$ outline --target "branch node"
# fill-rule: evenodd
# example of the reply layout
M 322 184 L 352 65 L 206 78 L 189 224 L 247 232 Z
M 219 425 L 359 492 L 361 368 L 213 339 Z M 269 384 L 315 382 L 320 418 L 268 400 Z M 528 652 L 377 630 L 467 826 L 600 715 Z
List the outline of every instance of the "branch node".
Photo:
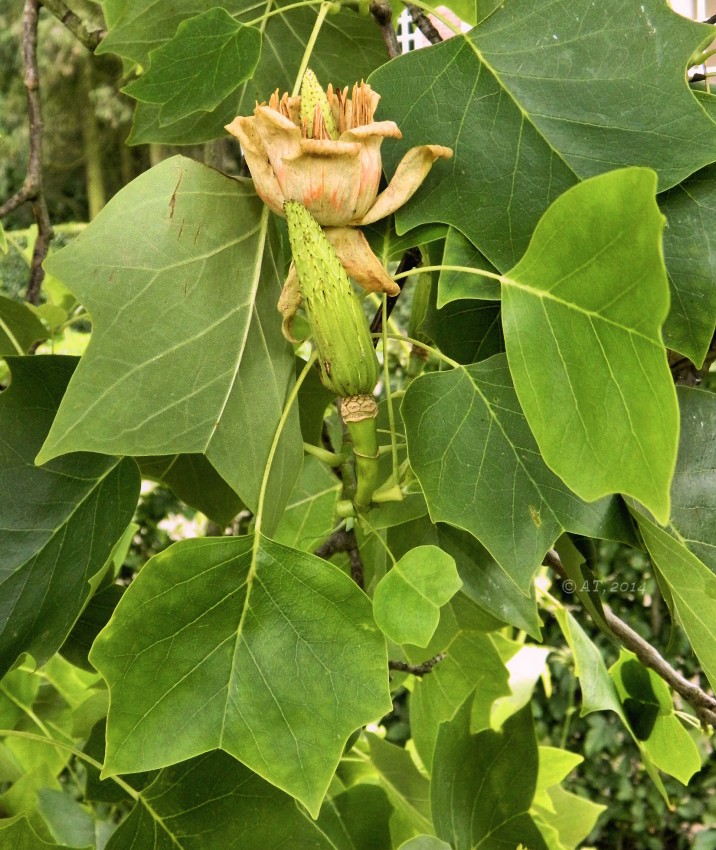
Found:
M 436 665 L 445 659 L 447 653 L 442 652 L 419 664 L 415 665 L 405 662 L 397 660 L 389 660 L 388 663 L 389 670 L 406 672 L 418 677 L 421 677 L 431 672 Z

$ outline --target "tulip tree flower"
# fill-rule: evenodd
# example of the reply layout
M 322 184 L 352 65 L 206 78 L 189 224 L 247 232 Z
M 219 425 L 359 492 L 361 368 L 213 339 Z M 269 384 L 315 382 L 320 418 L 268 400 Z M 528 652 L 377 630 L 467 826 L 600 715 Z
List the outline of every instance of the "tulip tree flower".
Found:
M 322 90 L 310 69 L 305 73 L 300 96 L 274 93 L 268 103 L 257 104 L 252 117 L 238 116 L 225 128 L 240 141 L 258 194 L 276 214 L 283 216 L 285 201 L 300 202 L 322 227 L 348 274 L 366 290 L 396 295 L 400 290 L 372 252 L 364 235 L 356 226 L 369 224 L 393 213 L 411 197 L 423 182 L 436 159 L 452 157 L 452 149 L 438 145 L 423 145 L 411 148 L 403 158 L 387 188 L 378 195 L 382 169 L 380 148 L 384 138 L 401 138 L 402 134 L 394 121 L 373 121 L 380 97 L 367 83 L 356 84 L 348 98 L 348 88 Z M 278 305 L 284 317 L 284 333 L 290 338 L 291 321 L 302 299 L 293 267 Z

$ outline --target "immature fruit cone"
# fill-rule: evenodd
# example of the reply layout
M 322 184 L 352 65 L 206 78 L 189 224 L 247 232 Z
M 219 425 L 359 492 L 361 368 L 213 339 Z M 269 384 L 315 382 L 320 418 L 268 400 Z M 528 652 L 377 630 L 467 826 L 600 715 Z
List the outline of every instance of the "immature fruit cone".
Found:
M 297 202 L 287 201 L 284 207 L 298 285 L 315 344 L 323 384 L 342 398 L 371 395 L 379 376 L 379 366 L 367 323 L 360 304 L 353 291 L 347 274 L 321 227 L 303 205 Z

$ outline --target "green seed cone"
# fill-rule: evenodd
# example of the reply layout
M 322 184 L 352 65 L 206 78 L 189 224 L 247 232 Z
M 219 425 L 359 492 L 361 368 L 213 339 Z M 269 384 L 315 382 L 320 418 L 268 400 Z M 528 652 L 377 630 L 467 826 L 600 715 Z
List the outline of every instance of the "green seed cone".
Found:
M 320 226 L 301 203 L 289 201 L 284 206 L 293 256 L 304 307 L 311 329 L 324 386 L 342 398 L 371 394 L 379 378 L 379 367 L 368 325 L 360 304 L 352 289 L 348 276 Z
M 335 123 L 332 111 L 325 92 L 321 87 L 313 70 L 307 69 L 302 80 L 300 95 L 301 95 L 300 115 L 301 123 L 306 125 L 306 131 L 309 138 L 313 138 L 317 135 L 314 131 L 314 123 L 316 110 L 318 106 L 326 132 L 330 139 L 337 140 L 339 136 Z

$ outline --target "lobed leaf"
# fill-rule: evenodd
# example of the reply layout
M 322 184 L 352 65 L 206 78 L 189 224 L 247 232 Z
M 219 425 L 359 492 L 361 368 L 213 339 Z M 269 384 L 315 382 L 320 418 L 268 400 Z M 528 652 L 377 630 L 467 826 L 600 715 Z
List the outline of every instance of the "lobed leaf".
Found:
M 436 744 L 431 785 L 432 812 L 437 836 L 449 842 L 453 850 L 503 850 L 521 843 L 533 850 L 547 850 L 547 846 L 528 811 L 535 792 L 538 768 L 538 754 L 531 712 L 527 707 L 506 721 L 501 731 L 485 730 L 474 735 L 470 734 L 470 706 L 466 702 L 452 720 L 441 725 Z
M 455 149 L 454 159 L 433 169 L 418 195 L 396 215 L 400 233 L 425 222 L 445 222 L 457 228 L 501 271 L 518 261 L 541 214 L 558 195 L 579 180 L 625 165 L 640 164 L 658 171 L 660 191 L 676 184 L 713 160 L 716 126 L 688 88 L 683 70 L 694 51 L 713 37 L 709 28 L 678 16 L 661 1 L 559 0 L 550 4 L 549 12 L 536 0 L 504 0 L 472 30 L 435 47 L 406 54 L 372 74 L 369 81 L 382 96 L 380 116 L 397 121 L 405 141 L 385 149 L 384 159 L 390 174 L 409 145 L 435 142 Z
M 678 433 L 678 406 L 660 330 L 668 310 L 668 288 L 661 250 L 663 219 L 655 203 L 656 176 L 650 170 L 635 168 L 611 172 L 579 184 L 560 197 L 541 218 L 524 257 L 503 279 L 502 315 L 508 359 L 518 397 L 546 464 L 579 496 L 589 502 L 611 493 L 629 494 L 649 508 L 663 525 L 669 519 L 669 490 L 676 460 Z
M 621 506 L 613 499 L 590 504 L 582 502 L 545 466 L 518 402 L 504 355 L 496 355 L 488 360 L 459 369 L 423 375 L 409 386 L 402 407 L 411 465 L 421 483 L 433 521 L 444 521 L 466 530 L 482 542 L 517 588 L 527 596 L 533 576 L 547 551 L 564 530 L 611 539 L 630 539 L 631 533 Z
M 249 508 L 256 509 L 261 479 L 294 374 L 292 349 L 282 337 L 276 304 L 282 275 L 282 260 L 278 241 L 265 208 L 247 181 L 231 179 L 193 161 L 176 156 L 139 177 L 117 194 L 79 237 L 47 261 L 48 269 L 73 289 L 92 315 L 94 332 L 37 460 L 42 463 L 61 454 L 81 450 L 133 456 L 201 453 Z M 277 446 L 266 504 L 265 529 L 277 522 L 301 466 L 302 446 L 297 412 L 293 409 Z
M 160 768 L 217 748 L 226 751 L 275 785 L 299 799 L 316 816 L 350 733 L 390 710 L 385 642 L 372 619 L 369 601 L 346 574 L 322 560 L 263 538 L 188 539 L 149 560 L 123 597 L 109 623 L 95 643 L 89 659 L 106 679 L 111 694 L 104 775 Z
M 261 32 L 254 27 L 245 26 L 235 20 L 224 8 L 213 8 L 180 22 L 174 37 L 149 53 L 150 67 L 144 74 L 123 89 L 125 93 L 140 101 L 157 105 L 159 109 L 158 120 L 161 127 L 176 123 L 195 113 L 210 113 L 254 73 L 261 51 Z
M 139 793 L 138 800 L 130 814 L 119 826 L 106 845 L 106 850 L 212 850 L 225 847 L 245 847 L 254 850 L 272 850 L 282 845 L 299 847 L 303 850 L 335 850 L 335 846 L 321 830 L 291 798 L 262 779 L 225 753 L 213 752 L 163 770 L 151 784 Z
M 716 687 L 716 574 L 705 565 L 680 542 L 655 524 L 639 511 L 635 509 L 634 514 L 645 544 L 660 577 L 665 583 L 670 593 L 674 612 L 690 642 L 712 687 Z

